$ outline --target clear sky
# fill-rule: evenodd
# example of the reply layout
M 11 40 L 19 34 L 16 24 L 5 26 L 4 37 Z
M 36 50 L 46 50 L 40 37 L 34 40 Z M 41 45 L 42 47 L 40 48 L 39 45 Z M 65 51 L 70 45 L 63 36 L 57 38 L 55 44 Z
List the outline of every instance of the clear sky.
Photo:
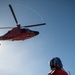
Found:
M 75 75 L 75 67 L 74 69 L 75 59 L 74 61 L 75 57 L 75 0 L 0 0 L 0 27 L 9 26 L 16 26 L 16 25 L 9 8 L 8 5 L 9 4 L 11 4 L 13 8 L 19 23 L 23 26 L 33 24 L 39 23 L 46 22 L 46 26 L 37 27 L 31 28 L 29 29 L 35 30 L 40 32 L 41 33 L 37 36 L 28 40 L 22 41 L 0 41 L 1 46 L 0 47 L 0 75 L 47 75 L 47 74 L 50 70 L 48 63 L 53 57 L 60 57 L 63 63 L 64 67 L 64 68 L 67 72 L 70 71 L 71 73 L 71 75 Z M 8 30 L 8 29 L 4 30 L 0 30 L 0 35 L 4 35 Z

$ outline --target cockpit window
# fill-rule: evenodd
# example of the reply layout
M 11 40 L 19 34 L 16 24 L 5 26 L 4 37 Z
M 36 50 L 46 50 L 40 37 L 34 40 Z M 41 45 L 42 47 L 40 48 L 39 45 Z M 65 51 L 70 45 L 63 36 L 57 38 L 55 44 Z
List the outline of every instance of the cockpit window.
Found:
M 28 29 L 25 30 L 28 32 L 32 32 L 32 30 Z
M 21 33 L 25 33 L 27 31 L 25 29 L 21 29 Z
M 32 30 L 28 29 L 21 29 L 21 33 L 30 32 L 32 32 Z

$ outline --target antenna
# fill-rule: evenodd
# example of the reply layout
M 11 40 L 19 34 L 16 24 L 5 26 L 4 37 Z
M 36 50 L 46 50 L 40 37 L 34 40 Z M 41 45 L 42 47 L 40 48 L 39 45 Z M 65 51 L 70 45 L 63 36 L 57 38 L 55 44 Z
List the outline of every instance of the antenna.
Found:
M 68 74 L 71 75 L 70 71 L 68 71 Z

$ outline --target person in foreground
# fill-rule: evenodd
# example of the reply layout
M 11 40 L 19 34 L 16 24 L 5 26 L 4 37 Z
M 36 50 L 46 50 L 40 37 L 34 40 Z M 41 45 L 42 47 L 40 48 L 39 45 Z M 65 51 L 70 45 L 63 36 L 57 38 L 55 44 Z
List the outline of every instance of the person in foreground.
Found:
M 51 72 L 48 73 L 48 75 L 68 75 L 68 73 L 63 69 L 63 65 L 61 60 L 59 59 L 61 58 L 56 57 L 52 59 L 51 58 L 50 64 Z

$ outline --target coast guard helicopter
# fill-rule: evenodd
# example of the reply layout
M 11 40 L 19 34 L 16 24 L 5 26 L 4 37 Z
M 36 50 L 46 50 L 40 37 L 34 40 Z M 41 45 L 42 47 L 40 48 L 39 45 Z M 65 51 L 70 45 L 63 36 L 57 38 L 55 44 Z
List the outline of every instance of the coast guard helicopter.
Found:
M 45 23 L 37 24 L 26 26 L 22 26 L 19 24 L 18 23 L 17 19 L 14 13 L 12 6 L 9 4 L 9 7 L 11 11 L 17 26 L 13 28 L 13 27 L 0 27 L 0 29 L 5 29 L 12 28 L 12 29 L 7 32 L 7 33 L 2 36 L 0 36 L 0 40 L 9 40 L 13 41 L 18 40 L 16 41 L 21 40 L 25 40 L 33 37 L 39 34 L 39 32 L 38 31 L 34 31 L 27 28 L 31 27 L 40 26 L 47 24 Z

